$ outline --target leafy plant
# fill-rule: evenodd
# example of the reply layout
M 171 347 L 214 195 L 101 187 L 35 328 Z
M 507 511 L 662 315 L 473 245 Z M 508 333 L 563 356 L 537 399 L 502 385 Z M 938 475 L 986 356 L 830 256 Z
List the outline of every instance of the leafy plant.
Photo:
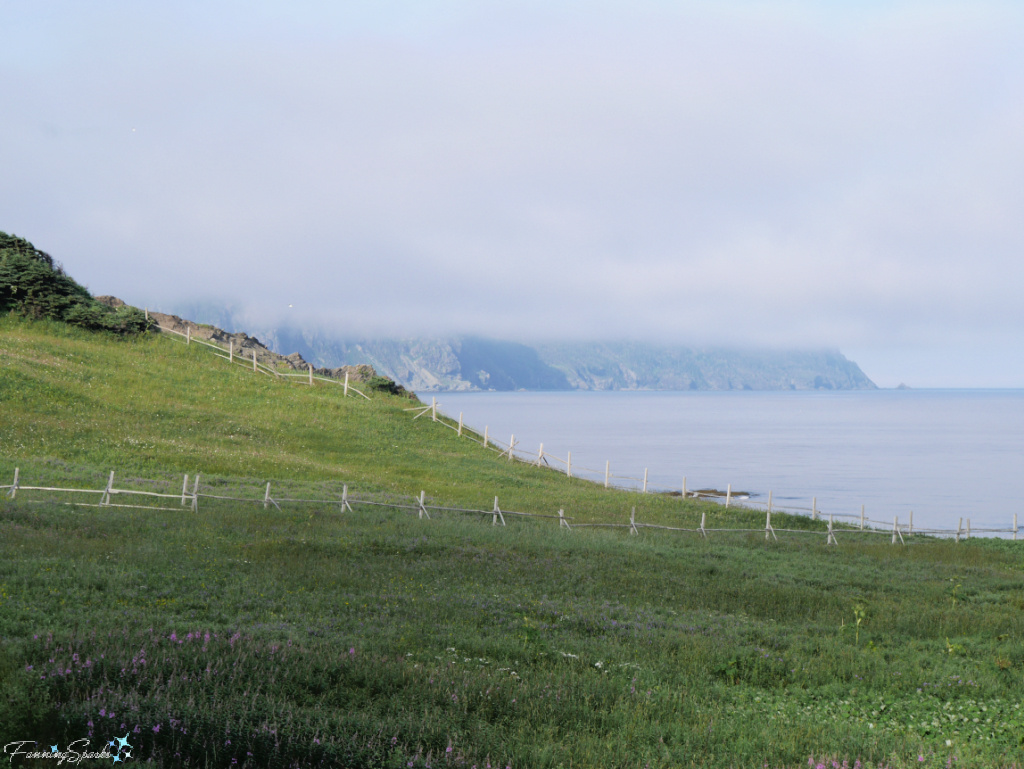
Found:
M 28 241 L 0 231 L 0 312 L 14 312 L 35 319 L 49 318 L 92 330 L 100 330 L 123 334 L 135 334 L 146 330 L 149 326 L 144 313 L 136 308 L 124 307 L 113 310 L 95 301 L 86 289 L 66 274 L 62 266 L 48 254 L 38 249 Z

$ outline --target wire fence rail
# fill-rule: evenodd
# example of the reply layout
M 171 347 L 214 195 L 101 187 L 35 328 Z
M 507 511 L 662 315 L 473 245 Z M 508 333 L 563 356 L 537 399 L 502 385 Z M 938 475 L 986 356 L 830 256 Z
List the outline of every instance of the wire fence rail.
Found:
M 0 485 L 9 500 L 17 500 L 20 492 L 22 501 L 56 503 L 75 507 L 110 508 L 126 508 L 139 510 L 200 513 L 200 500 L 229 501 L 262 505 L 265 510 L 272 506 L 281 512 L 281 504 L 316 504 L 337 507 L 339 513 L 354 512 L 353 505 L 414 512 L 419 519 L 431 519 L 431 513 L 450 513 L 492 517 L 492 525 L 506 526 L 506 516 L 556 521 L 560 529 L 625 528 L 634 536 L 642 530 L 693 533 L 707 539 L 710 534 L 764 534 L 765 539 L 778 541 L 778 533 L 825 537 L 825 545 L 839 545 L 837 535 L 879 535 L 891 537 L 891 544 L 906 544 L 906 539 L 916 535 L 950 536 L 959 541 L 972 536 L 969 520 L 966 530 L 961 524 L 957 529 L 914 529 L 893 519 L 892 526 L 861 520 L 860 527 L 836 526 L 835 515 L 828 515 L 826 530 L 777 528 L 772 525 L 772 509 L 767 510 L 764 528 L 707 526 L 707 511 L 702 512 L 699 526 L 673 526 L 636 521 L 636 506 L 631 509 L 628 522 L 578 522 L 561 508 L 554 514 L 501 509 L 497 495 L 490 510 L 429 503 L 423 490 L 418 496 L 385 499 L 350 495 L 348 485 L 342 484 L 340 492 L 323 498 L 272 496 L 272 483 L 268 482 L 255 494 L 216 494 L 212 485 L 201 488 L 201 475 L 184 475 L 180 492 L 161 492 L 135 488 L 115 487 L 115 471 L 110 472 L 103 489 L 24 484 L 16 466 L 12 484 Z M 1013 529 L 974 529 L 973 533 L 1013 533 L 1013 539 L 1017 540 L 1017 517 L 1014 513 Z M 93 496 L 97 501 L 69 501 L 55 498 L 56 494 Z M 155 501 L 149 504 L 133 504 L 113 501 L 141 496 Z M 166 482 L 134 478 L 134 483 L 166 487 Z M 25 500 L 25 492 L 44 492 L 42 499 Z

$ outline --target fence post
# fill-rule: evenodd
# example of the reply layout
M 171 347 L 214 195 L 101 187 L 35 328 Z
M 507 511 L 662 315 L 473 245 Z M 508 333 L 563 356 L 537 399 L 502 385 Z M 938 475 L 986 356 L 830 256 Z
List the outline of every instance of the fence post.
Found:
M 559 517 L 559 522 L 560 528 L 564 526 L 566 529 L 571 531 L 571 528 L 568 522 L 565 518 L 563 509 L 559 509 L 558 513 Z
M 458 436 L 461 437 L 463 430 L 463 412 L 460 412 L 459 417 L 458 432 Z
M 14 499 L 16 495 L 19 483 L 19 468 L 15 467 L 14 478 L 12 486 L 8 493 L 9 498 Z
M 508 460 L 511 461 L 513 457 L 513 452 L 515 444 L 514 434 L 512 434 L 510 440 L 509 448 L 508 453 Z
M 252 351 L 252 358 L 253 370 L 254 374 L 257 370 L 257 366 L 256 351 L 254 348 Z
M 901 544 L 905 544 L 903 539 L 902 534 L 899 530 L 898 521 L 898 516 L 894 516 L 893 532 L 892 537 L 892 544 L 894 545 L 898 536 Z
M 148 307 L 146 308 L 145 309 L 145 319 L 148 325 L 149 319 Z
M 572 477 L 571 466 L 571 451 L 567 451 L 567 467 L 566 471 L 567 477 Z
M 812 520 L 818 520 L 818 513 L 816 505 L 816 497 L 812 497 Z
M 229 341 L 229 363 L 233 363 L 233 339 Z
M 186 504 L 188 485 L 188 474 L 185 474 L 184 477 L 181 500 L 181 506 L 185 506 Z
M 343 395 L 346 397 L 348 396 L 349 382 L 349 372 L 346 371 L 345 375 Z
M 499 497 L 495 496 L 494 501 L 494 508 L 492 518 L 492 525 L 497 525 L 499 518 L 504 527 L 506 524 L 505 520 L 501 511 L 498 504 L 498 498 Z
M 727 510 L 730 506 L 731 496 L 731 483 L 727 485 L 726 503 L 725 506 Z
M 970 539 L 971 535 L 971 531 L 970 518 L 967 519 L 966 538 Z
M 833 525 L 833 514 L 830 513 L 829 517 L 827 533 L 827 540 L 826 544 L 829 545 L 829 544 L 836 545 L 838 544 L 834 534 Z
M 770 512 L 772 511 L 773 497 L 773 493 L 770 489 L 769 493 L 768 502 L 768 511 Z
M 707 533 L 705 529 L 706 513 L 702 512 L 700 528 L 700 532 L 703 538 L 707 539 Z
M 648 468 L 645 468 L 644 472 L 643 487 L 643 493 L 647 493 L 648 477 Z
M 308 364 L 309 368 L 309 385 L 312 386 L 314 382 L 313 381 L 313 368 L 312 363 Z
M 194 479 L 191 508 L 192 511 L 198 513 L 198 489 L 200 477 L 200 474 L 197 473 L 194 478 Z
M 955 541 L 958 542 L 960 541 L 963 519 L 961 516 L 958 523 L 958 528 L 956 534 Z
M 435 396 L 432 400 L 431 410 L 432 414 L 432 421 L 437 422 L 437 402 Z
M 110 505 L 110 497 L 113 481 L 114 475 L 114 471 L 111 471 L 109 477 L 103 496 L 100 501 L 100 505 Z
M 860 519 L 860 528 L 862 531 L 865 527 L 865 507 L 862 503 Z
M 191 340 L 190 326 L 186 326 L 186 344 L 189 345 Z
M 347 493 L 347 485 L 343 485 L 343 491 L 341 505 L 341 512 L 344 513 L 346 509 L 350 512 L 352 512 L 352 509 L 349 503 Z
M 485 424 L 485 428 L 483 440 L 483 444 L 484 448 L 488 448 L 488 433 L 489 427 Z
M 684 475 L 682 482 L 682 497 L 684 500 L 687 496 L 687 480 Z
M 606 467 L 605 472 L 604 487 L 607 488 L 609 487 L 610 475 L 610 460 L 606 460 Z
M 777 537 L 771 524 L 771 511 L 766 512 L 766 518 L 765 537 L 767 542 L 771 536 L 773 538 L 777 541 Z
M 429 521 L 430 517 L 425 505 L 425 491 L 421 491 L 419 499 L 419 505 L 418 516 L 421 520 L 425 516 Z
M 266 488 L 264 500 L 264 509 L 268 509 L 270 500 L 270 490 L 271 484 L 269 481 L 266 485 Z
M 1013 540 L 1016 541 L 1018 536 L 1018 522 L 1017 513 L 1013 513 Z
M 16 496 L 17 491 L 19 484 L 19 468 L 15 468 L 13 484 L 11 488 L 8 493 L 8 496 L 13 500 Z
M 631 510 L 630 519 L 630 535 L 637 535 L 638 533 L 636 526 L 635 519 L 635 506 L 633 506 Z
M 538 468 L 543 460 L 543 443 L 541 442 L 539 446 L 537 463 Z

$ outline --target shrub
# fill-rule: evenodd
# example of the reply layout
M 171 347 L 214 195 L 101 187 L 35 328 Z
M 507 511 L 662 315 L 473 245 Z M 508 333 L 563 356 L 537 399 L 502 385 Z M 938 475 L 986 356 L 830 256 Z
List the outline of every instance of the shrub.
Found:
M 95 301 L 86 288 L 74 281 L 50 255 L 38 249 L 29 241 L 0 231 L 0 312 L 14 312 L 35 319 L 50 318 L 92 330 L 103 330 L 121 334 L 133 334 L 145 331 L 149 326 L 144 313 L 133 307 L 122 307 L 114 310 Z

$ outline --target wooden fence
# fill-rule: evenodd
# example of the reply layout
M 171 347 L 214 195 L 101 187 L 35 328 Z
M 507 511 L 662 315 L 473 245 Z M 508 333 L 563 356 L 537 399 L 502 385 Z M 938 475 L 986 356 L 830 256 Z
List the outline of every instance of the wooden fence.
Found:
M 19 468 L 15 468 L 13 482 L 0 487 L 12 501 L 27 492 L 45 492 L 43 500 L 71 506 L 125 508 L 144 510 L 181 512 L 183 508 L 198 514 L 202 499 L 260 504 L 267 510 L 271 506 L 281 511 L 281 504 L 317 504 L 337 507 L 340 513 L 353 512 L 353 505 L 381 507 L 414 512 L 421 519 L 431 519 L 430 513 L 452 513 L 491 517 L 493 525 L 506 526 L 506 516 L 537 519 L 557 520 L 559 528 L 570 530 L 584 528 L 628 528 L 630 534 L 637 535 L 640 529 L 694 533 L 708 539 L 709 534 L 740 533 L 763 533 L 766 540 L 778 540 L 778 533 L 822 536 L 822 531 L 777 528 L 772 525 L 772 509 L 766 510 L 765 528 L 707 527 L 707 512 L 702 512 L 700 526 L 682 527 L 645 523 L 636 520 L 636 508 L 632 506 L 627 523 L 577 523 L 560 508 L 556 514 L 506 510 L 501 509 L 497 495 L 490 510 L 428 504 L 424 490 L 416 497 L 402 497 L 408 502 L 351 496 L 346 483 L 332 498 L 272 497 L 272 483 L 268 482 L 259 492 L 246 496 L 212 493 L 213 489 L 201 491 L 200 475 L 184 475 L 180 493 L 115 487 L 115 472 L 111 471 L 103 489 L 23 485 Z M 924 534 L 951 536 L 958 541 L 972 536 L 969 520 L 966 530 L 961 524 L 956 530 L 916 529 L 902 525 L 894 518 L 891 531 L 885 523 L 882 527 L 866 526 L 867 520 L 861 517 L 860 527 L 835 527 L 835 516 L 829 514 L 825 533 L 825 545 L 838 545 L 837 535 L 891 535 L 891 544 L 905 544 L 905 537 Z M 1012 533 L 1017 540 L 1017 514 L 1013 515 L 1013 529 L 975 529 L 974 533 Z M 91 496 L 96 502 L 52 500 L 54 494 Z M 122 498 L 130 501 L 135 496 L 153 500 L 148 505 L 113 501 Z M 139 481 L 135 482 L 157 485 L 157 481 Z
M 483 447 L 509 459 L 557 469 L 568 477 L 576 477 L 603 483 L 604 487 L 629 488 L 645 493 L 652 491 L 648 482 L 648 468 L 644 468 L 642 477 L 615 475 L 610 472 L 610 461 L 606 461 L 604 471 L 573 464 L 571 451 L 564 459 L 544 450 L 544 444 L 540 443 L 537 453 L 522 449 L 513 433 L 507 443 L 491 436 L 486 425 L 482 433 L 466 427 L 461 411 L 457 420 L 442 413 L 435 397 L 430 404 L 404 409 L 416 413 L 413 420 L 430 414 L 433 421 L 455 431 L 460 436 L 479 441 Z M 830 513 L 826 516 L 818 507 L 816 498 L 812 498 L 811 507 L 785 506 L 775 505 L 770 490 L 766 502 L 751 500 L 748 494 L 733 494 L 731 484 L 727 485 L 726 491 L 690 490 L 684 475 L 679 493 L 684 498 L 708 499 L 721 502 L 727 510 L 737 500 L 742 501 L 745 508 L 764 506 L 766 514 L 766 536 L 770 536 L 773 529 L 770 522 L 772 512 L 807 515 L 813 520 L 829 520 L 829 527 L 837 519 L 853 522 L 844 531 L 880 532 L 892 530 L 894 539 L 901 535 L 924 534 L 962 538 L 970 538 L 972 531 L 970 519 L 960 518 L 956 529 L 914 527 L 913 511 L 909 512 L 908 519 L 901 523 L 897 514 L 891 522 L 867 518 L 863 504 L 859 514 Z M 1011 534 L 1015 541 L 1018 535 L 1018 516 L 1014 512 L 1011 528 L 974 528 L 972 533 Z M 650 524 L 634 524 L 585 524 L 608 526 L 655 527 Z M 625 481 L 636 485 L 625 486 L 615 481 Z M 706 531 L 702 526 L 698 531 Z
M 251 358 L 247 358 L 241 350 L 235 351 L 233 341 L 227 346 L 209 340 L 192 337 L 190 326 L 185 333 L 158 324 L 159 331 L 181 337 L 187 345 L 198 344 L 213 350 L 215 356 L 253 371 L 282 379 L 312 386 L 316 382 L 323 382 L 342 387 L 346 397 L 353 393 L 371 401 L 367 395 L 350 384 L 348 372 L 343 382 L 332 378 L 315 375 L 313 365 L 309 364 L 308 373 L 290 372 L 282 372 L 258 362 L 256 350 L 251 348 Z
M 483 447 L 507 458 L 563 471 L 567 477 L 576 477 L 603 483 L 605 487 L 632 488 L 646 494 L 649 490 L 648 468 L 644 468 L 642 477 L 611 474 L 610 461 L 606 462 L 603 470 L 573 464 L 571 451 L 564 459 L 544 450 L 543 442 L 536 453 L 521 448 L 513 433 L 507 443 L 492 437 L 486 425 L 483 433 L 466 427 L 461 412 L 457 421 L 440 412 L 436 397 L 430 404 L 407 408 L 406 412 L 415 412 L 414 420 L 430 413 L 432 421 L 457 432 L 459 436 L 479 441 Z M 160 331 L 183 337 L 185 344 L 197 343 L 211 349 L 217 357 L 267 375 L 311 385 L 318 381 L 343 387 L 345 397 L 351 392 L 371 401 L 367 395 L 350 384 L 347 372 L 344 382 L 315 375 L 311 363 L 307 374 L 278 371 L 258 362 L 255 349 L 251 353 L 251 361 L 236 353 L 232 341 L 227 348 L 212 341 L 192 337 L 189 326 L 184 333 L 159 325 Z M 956 529 L 915 528 L 911 510 L 907 522 L 901 524 L 895 515 L 892 522 L 868 519 L 862 504 L 860 514 L 828 513 L 829 527 L 835 519 L 852 520 L 855 525 L 843 531 L 879 532 L 892 526 L 893 541 L 904 534 L 927 534 L 969 538 L 972 532 L 970 519 L 960 518 Z M 812 498 L 811 508 L 773 505 L 772 492 L 768 493 L 767 504 L 752 500 L 745 494 L 733 495 L 730 483 L 725 491 L 689 490 L 684 475 L 680 491 L 681 497 L 710 499 L 723 502 L 727 509 L 737 500 L 742 500 L 747 507 L 766 504 L 766 537 L 772 536 L 774 531 L 770 521 L 773 512 L 809 515 L 812 520 L 825 520 L 825 515 L 818 510 L 816 498 Z M 974 528 L 973 533 L 1010 534 L 1016 541 L 1019 529 L 1015 512 L 1011 528 Z M 576 525 L 629 526 L 634 533 L 638 527 L 657 528 L 672 528 L 634 522 L 631 517 L 630 524 L 580 524 Z M 702 526 L 698 529 L 678 529 L 682 531 L 697 531 L 705 535 L 708 530 Z M 143 493 L 124 490 L 116 493 Z M 533 515 L 525 512 L 514 515 Z M 478 513 L 482 511 L 460 511 Z

